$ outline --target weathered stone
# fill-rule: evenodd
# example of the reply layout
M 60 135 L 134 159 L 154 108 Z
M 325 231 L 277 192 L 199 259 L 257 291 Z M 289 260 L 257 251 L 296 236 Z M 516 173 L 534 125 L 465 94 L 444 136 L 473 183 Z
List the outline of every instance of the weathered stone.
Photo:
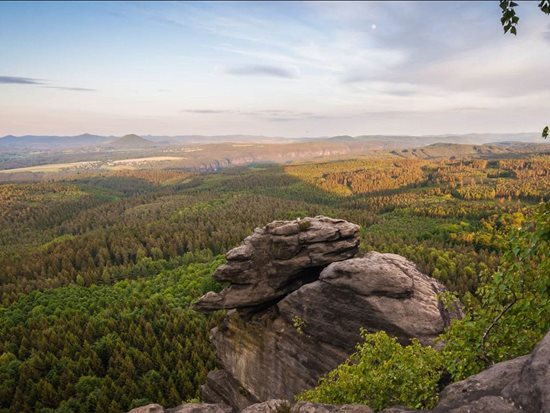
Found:
M 232 413 L 232 407 L 222 404 L 193 403 L 192 403 L 187 403 L 171 409 L 166 409 L 166 413 Z
M 257 403 L 249 406 L 240 412 L 242 413 L 281 413 L 290 411 L 291 404 L 288 400 L 278 399 L 272 399 L 261 403 Z
M 513 400 L 524 412 L 550 412 L 550 331 L 528 357 L 520 373 L 516 375 L 510 383 L 503 389 L 503 396 Z
M 322 268 L 331 263 L 353 257 L 357 253 L 359 242 L 357 236 L 359 229 L 357 225 L 341 220 L 319 216 L 295 221 L 275 221 L 260 229 L 256 229 L 253 235 L 246 238 L 242 245 L 228 252 L 226 256 L 227 263 L 219 267 L 213 276 L 219 281 L 230 282 L 231 286 L 218 293 L 210 293 L 202 297 L 195 307 L 203 311 L 211 311 L 223 308 L 263 308 L 305 284 L 317 279 Z
M 437 411 L 451 410 L 460 406 L 465 405 L 487 396 L 500 396 L 504 388 L 515 378 L 519 375 L 529 356 L 524 356 L 507 361 L 499 363 L 480 373 L 458 382 L 452 384 L 446 387 L 440 394 L 440 400 Z
M 413 413 L 418 411 L 416 410 L 408 409 L 408 408 L 401 406 L 392 406 L 382 410 L 380 413 Z
M 135 408 L 129 411 L 128 413 L 165 413 L 165 410 L 162 405 L 158 404 L 150 404 L 148 405 L 147 405 Z
M 373 413 L 373 410 L 369 407 L 365 405 L 354 404 L 334 405 L 323 404 L 307 402 L 298 402 L 292 407 L 291 412 L 294 413 Z
M 260 402 L 257 398 L 253 396 L 245 389 L 231 376 L 224 370 L 215 370 L 208 373 L 206 382 L 201 388 L 203 399 L 212 403 L 225 403 L 231 406 L 236 410 L 239 411 L 250 405 Z
M 461 406 L 449 409 L 440 410 L 439 408 L 433 412 L 458 413 L 520 413 L 520 410 L 500 396 L 484 396 L 484 397 Z
M 289 322 L 296 318 L 305 320 L 303 330 L 308 333 L 314 333 L 317 339 L 342 349 L 347 353 L 353 351 L 355 345 L 359 340 L 359 328 L 364 327 L 370 331 L 384 330 L 397 337 L 401 342 L 405 343 L 416 337 L 425 344 L 429 344 L 443 329 L 451 316 L 440 304 L 437 294 L 445 288 L 435 280 L 419 272 L 411 262 L 395 254 L 383 254 L 371 252 L 362 257 L 334 263 L 323 270 L 318 281 L 303 287 L 283 299 L 278 305 L 281 314 Z
M 209 380 L 203 388 L 203 399 L 212 402 L 225 402 L 238 409 L 251 399 L 259 401 L 275 398 L 292 400 L 295 394 L 315 385 L 319 377 L 337 366 L 354 351 L 362 326 L 370 331 L 386 330 L 405 344 L 415 337 L 427 345 L 443 330 L 453 315 L 442 308 L 436 295 L 445 288 L 438 282 L 419 272 L 412 263 L 397 255 L 372 252 L 361 258 L 351 258 L 357 250 L 357 226 L 344 221 L 321 217 L 296 221 L 277 221 L 255 231 L 236 251 L 232 250 L 229 261 L 216 272 L 216 278 L 232 283 L 219 294 L 209 293 L 202 298 L 197 307 L 206 311 L 222 308 L 231 309 L 219 327 L 212 330 L 211 338 L 226 374 L 236 382 L 227 385 L 228 380 Z M 234 394 L 243 394 L 242 388 L 248 396 L 237 404 Z

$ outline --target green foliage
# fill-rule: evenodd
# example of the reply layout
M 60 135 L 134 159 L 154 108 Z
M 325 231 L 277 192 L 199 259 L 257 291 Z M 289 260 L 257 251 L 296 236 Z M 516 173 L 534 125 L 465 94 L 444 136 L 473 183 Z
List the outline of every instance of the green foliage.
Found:
M 66 287 L 28 294 L 9 306 L 0 308 L 0 412 L 40 411 L 46 408 L 59 412 L 87 412 L 106 411 L 119 412 L 154 401 L 169 405 L 177 405 L 184 400 L 199 397 L 199 385 L 204 382 L 207 372 L 215 367 L 215 356 L 208 339 L 209 329 L 219 321 L 218 315 L 207 318 L 189 308 L 194 300 L 206 292 L 220 288 L 210 275 L 224 260 L 220 257 L 207 263 L 194 263 L 171 270 L 161 271 L 157 276 L 130 281 L 121 281 L 110 286 Z
M 542 12 L 546 14 L 550 14 L 550 0 L 541 0 L 538 5 Z
M 371 334 L 362 330 L 363 343 L 357 346 L 357 351 L 345 362 L 320 380 L 316 388 L 301 393 L 297 398 L 314 402 L 338 404 L 353 403 L 368 405 L 377 411 L 391 405 L 403 405 L 413 408 L 431 408 L 437 403 L 437 388 L 443 369 L 441 354 L 432 348 L 423 346 L 416 340 L 406 346 L 399 344 L 396 339 L 382 332 Z
M 522 228 L 512 228 L 508 240 L 509 244 L 502 256 L 498 271 L 485 274 L 475 296 L 465 296 L 466 312 L 464 319 L 453 321 L 450 329 L 444 334 L 446 367 L 456 381 L 476 373 L 494 363 L 513 358 L 528 353 L 550 328 L 550 202 L 541 205 L 535 214 L 524 222 Z
M 500 7 L 502 11 L 501 23 L 506 34 L 509 30 L 511 34 L 517 35 L 517 25 L 519 21 L 519 16 L 518 18 L 514 9 L 518 4 L 510 0 L 500 0 Z
M 522 156 L 506 159 L 423 160 L 396 158 L 364 159 L 282 166 L 265 166 L 261 169 L 233 168 L 218 173 L 197 175 L 186 181 L 180 172 L 155 170 L 126 172 L 115 176 L 80 176 L 49 182 L 0 184 L 0 303 L 0 377 L 0 411 L 122 411 L 153 401 L 171 405 L 198 397 L 197 389 L 215 360 L 206 336 L 216 317 L 208 319 L 190 310 L 189 306 L 202 292 L 219 288 L 209 275 L 221 261 L 214 256 L 236 245 L 256 227 L 276 219 L 290 219 L 321 214 L 346 219 L 361 225 L 361 249 L 402 254 L 416 263 L 422 271 L 439 279 L 460 295 L 476 292 L 480 273 L 494 273 L 507 243 L 504 233 L 512 226 L 518 226 L 537 202 L 550 199 L 550 156 Z M 296 328 L 302 331 L 308 329 L 297 320 Z M 492 342 L 488 340 L 487 349 L 491 355 Z

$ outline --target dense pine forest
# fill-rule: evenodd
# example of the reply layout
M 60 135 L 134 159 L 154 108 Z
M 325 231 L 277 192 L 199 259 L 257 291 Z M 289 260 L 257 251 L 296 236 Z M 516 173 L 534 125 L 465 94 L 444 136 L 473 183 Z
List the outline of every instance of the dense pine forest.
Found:
M 550 155 L 527 155 L 481 159 L 411 159 L 389 156 L 284 165 L 250 165 L 211 173 L 153 170 L 118 171 L 57 176 L 53 174 L 36 181 L 0 184 L 0 412 L 121 412 L 153 401 L 170 406 L 198 398 L 207 372 L 215 367 L 215 356 L 208 342 L 208 331 L 219 319 L 220 313 L 206 317 L 190 309 L 192 302 L 207 291 L 220 289 L 210 275 L 223 261 L 222 254 L 252 232 L 272 220 L 324 215 L 346 219 L 361 225 L 361 250 L 399 253 L 416 263 L 420 270 L 436 278 L 460 296 L 475 294 L 482 276 L 497 271 L 511 229 L 520 227 L 540 202 L 550 200 Z

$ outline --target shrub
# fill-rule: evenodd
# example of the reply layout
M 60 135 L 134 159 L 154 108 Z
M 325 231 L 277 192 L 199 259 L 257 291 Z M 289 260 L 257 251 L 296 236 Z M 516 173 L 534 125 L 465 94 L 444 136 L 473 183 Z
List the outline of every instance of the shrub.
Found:
M 431 408 L 436 404 L 438 386 L 443 370 L 443 361 L 440 353 L 431 347 L 424 347 L 416 340 L 404 347 L 394 338 L 389 336 L 383 331 L 371 334 L 364 330 L 360 332 L 365 342 L 357 346 L 357 350 L 348 360 L 319 380 L 318 386 L 299 395 L 297 399 L 320 403 L 339 404 L 365 404 L 378 411 L 390 405 L 403 405 L 413 408 Z

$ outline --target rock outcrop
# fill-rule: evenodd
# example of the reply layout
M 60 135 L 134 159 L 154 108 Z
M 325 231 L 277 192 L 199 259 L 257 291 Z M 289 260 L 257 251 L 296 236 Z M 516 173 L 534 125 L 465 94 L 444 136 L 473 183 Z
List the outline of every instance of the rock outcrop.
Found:
M 292 221 L 277 221 L 257 230 L 238 247 L 227 253 L 227 263 L 215 272 L 216 279 L 231 283 L 220 294 L 210 293 L 200 299 L 196 306 L 201 311 L 229 310 L 221 325 L 212 330 L 211 337 L 224 370 L 210 373 L 203 389 L 203 399 L 213 403 L 226 403 L 239 410 L 252 404 L 274 398 L 291 400 L 295 394 L 315 385 L 319 377 L 334 368 L 350 355 L 359 341 L 361 327 L 371 331 L 385 330 L 405 344 L 415 337 L 427 345 L 440 334 L 453 316 L 439 303 L 437 294 L 444 289 L 437 281 L 419 272 L 412 263 L 397 255 L 372 252 L 360 258 L 353 258 L 358 252 L 358 226 L 345 221 L 321 217 Z
M 197 310 L 210 311 L 225 308 L 251 308 L 255 310 L 272 304 L 289 293 L 318 278 L 321 269 L 331 263 L 353 257 L 357 253 L 359 242 L 357 235 L 360 227 L 343 220 L 338 220 L 325 217 L 317 217 L 293 221 L 275 221 L 260 229 L 256 229 L 253 235 L 247 237 L 239 247 L 233 249 L 226 254 L 227 263 L 218 268 L 214 275 L 218 281 L 229 282 L 230 286 L 219 293 L 209 292 L 196 305 Z

